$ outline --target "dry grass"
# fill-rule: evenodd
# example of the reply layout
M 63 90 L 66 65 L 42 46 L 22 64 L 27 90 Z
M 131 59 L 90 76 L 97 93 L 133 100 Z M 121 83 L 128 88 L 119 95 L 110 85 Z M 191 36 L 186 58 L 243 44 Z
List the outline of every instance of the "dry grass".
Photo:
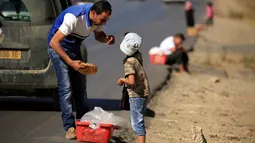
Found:
M 236 2 L 241 8 L 242 6 L 242 10 L 240 11 L 231 10 L 229 11 L 229 15 L 231 18 L 240 19 L 244 19 L 255 20 L 255 4 L 254 0 L 236 0 Z
M 250 55 L 252 56 L 244 56 L 242 60 L 242 62 L 246 68 L 248 68 L 254 71 L 255 71 L 255 55 Z
M 242 5 L 248 9 L 246 10 L 249 10 L 251 12 L 255 12 L 255 5 L 254 0 L 238 0 L 238 2 Z
M 214 0 L 215 10 L 215 14 L 221 16 L 228 17 L 236 19 L 245 20 L 254 20 L 255 22 L 255 1 L 253 0 Z

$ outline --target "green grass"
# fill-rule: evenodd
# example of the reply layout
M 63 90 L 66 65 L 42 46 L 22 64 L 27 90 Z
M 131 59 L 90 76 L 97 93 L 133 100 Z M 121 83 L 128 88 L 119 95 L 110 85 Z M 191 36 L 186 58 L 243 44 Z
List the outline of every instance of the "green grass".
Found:
M 242 60 L 242 62 L 246 68 L 248 68 L 255 72 L 255 55 L 250 55 L 252 56 L 244 56 Z

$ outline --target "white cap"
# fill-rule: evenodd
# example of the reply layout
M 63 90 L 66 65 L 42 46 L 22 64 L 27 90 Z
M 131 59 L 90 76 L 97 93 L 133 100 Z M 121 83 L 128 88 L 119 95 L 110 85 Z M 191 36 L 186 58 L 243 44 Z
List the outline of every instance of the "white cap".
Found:
M 138 34 L 134 33 L 128 33 L 124 38 L 120 45 L 120 48 L 122 52 L 129 56 L 133 55 L 141 46 L 142 42 L 142 39 Z

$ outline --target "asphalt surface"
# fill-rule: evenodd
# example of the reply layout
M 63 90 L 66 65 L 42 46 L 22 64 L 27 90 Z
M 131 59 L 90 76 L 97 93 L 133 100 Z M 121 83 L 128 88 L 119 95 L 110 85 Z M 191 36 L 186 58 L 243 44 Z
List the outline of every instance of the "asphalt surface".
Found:
M 116 36 L 116 44 L 111 46 L 100 44 L 94 41 L 92 36 L 85 41 L 88 51 L 88 61 L 97 64 L 99 68 L 99 72 L 95 75 L 87 77 L 87 91 L 92 109 L 95 106 L 99 106 L 106 110 L 116 113 L 118 115 L 129 118 L 128 112 L 119 111 L 118 106 L 122 88 L 117 85 L 116 82 L 120 77 L 123 77 L 123 69 L 122 60 L 126 57 L 119 49 L 119 45 L 124 33 L 128 31 L 133 31 L 138 33 L 143 37 L 144 43 L 142 49 L 140 50 L 143 54 L 144 66 L 150 81 L 151 90 L 155 91 L 158 87 L 164 81 L 167 74 L 166 66 L 157 66 L 149 64 L 148 52 L 151 47 L 159 45 L 164 38 L 177 32 L 185 32 L 184 5 L 179 3 L 165 4 L 160 1 L 152 0 L 144 0 L 139 1 L 131 0 L 126 1 L 120 0 L 108 0 L 112 3 L 113 11 L 112 16 L 105 29 L 106 33 L 112 34 Z M 69 141 L 64 139 L 64 131 L 62 127 L 62 123 L 61 116 L 59 111 L 52 111 L 51 107 L 52 99 L 36 98 L 28 99 L 26 98 L 14 97 L 12 98 L 4 98 L 0 99 L 0 128 L 0 143 L 66 143 L 77 142 L 75 141 Z M 200 19 L 203 9 L 201 0 L 194 0 L 194 6 L 196 9 L 196 20 Z M 187 47 L 191 45 L 194 39 L 188 39 L 185 44 Z

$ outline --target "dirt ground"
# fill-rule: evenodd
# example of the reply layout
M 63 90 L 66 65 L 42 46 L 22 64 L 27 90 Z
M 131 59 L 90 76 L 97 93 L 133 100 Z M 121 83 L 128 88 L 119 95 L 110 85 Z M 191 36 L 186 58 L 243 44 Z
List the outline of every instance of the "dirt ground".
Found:
M 192 70 L 194 71 L 192 75 L 174 75 L 169 83 L 168 88 L 164 90 L 150 103 L 149 108 L 154 111 L 156 114 L 155 118 L 149 119 L 148 135 L 147 142 L 150 143 L 181 143 L 185 142 L 190 143 L 194 141 L 193 136 L 196 135 L 199 139 L 201 135 L 201 132 L 195 133 L 191 130 L 193 126 L 202 128 L 205 137 L 207 142 L 222 143 L 237 142 L 250 143 L 255 142 L 255 125 L 254 121 L 255 117 L 254 111 L 255 107 L 255 103 L 254 78 L 249 80 L 244 80 L 241 78 L 230 78 L 225 76 L 224 72 L 209 68 L 200 68 L 203 70 Z
M 147 143 L 189 143 L 193 142 L 198 143 L 255 143 L 255 89 L 255 42 L 254 27 L 248 24 L 244 21 L 236 21 L 236 19 L 231 19 L 227 17 L 216 17 L 217 24 L 201 34 L 195 46 L 195 51 L 189 54 L 191 63 L 190 67 L 192 75 L 184 74 L 180 74 L 173 73 L 168 85 L 153 98 L 148 107 L 155 112 L 155 117 L 151 118 L 147 118 L 148 125 L 147 130 Z

